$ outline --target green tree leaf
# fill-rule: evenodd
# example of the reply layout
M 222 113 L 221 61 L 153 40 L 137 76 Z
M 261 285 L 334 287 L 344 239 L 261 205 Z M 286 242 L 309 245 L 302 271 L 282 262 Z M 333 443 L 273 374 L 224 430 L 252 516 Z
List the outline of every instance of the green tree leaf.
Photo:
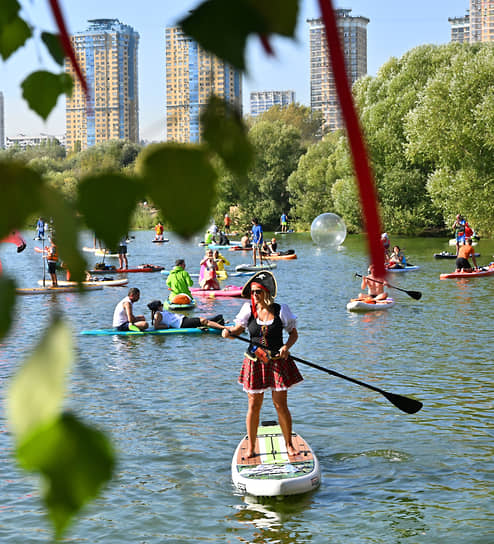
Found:
M 64 64 L 65 54 L 61 45 L 59 35 L 47 32 L 43 32 L 41 35 L 41 39 L 45 44 L 52 57 L 59 65 L 63 66 Z
M 299 4 L 299 0 L 249 0 L 249 3 L 254 6 L 257 11 L 261 14 L 267 27 L 266 34 L 279 34 L 288 37 L 293 37 L 295 32 L 297 21 Z
M 63 197 L 58 191 L 47 186 L 42 193 L 42 204 L 41 208 L 42 216 L 52 218 L 55 230 L 55 239 L 59 254 L 63 261 L 66 268 L 70 270 L 71 279 L 74 281 L 83 281 L 87 264 L 78 249 L 79 245 L 78 234 L 78 225 L 75 210 Z
M 217 97 L 212 95 L 209 100 L 206 110 L 202 113 L 203 133 L 204 139 L 207 143 L 223 160 L 228 168 L 238 175 L 245 175 L 252 162 L 254 153 L 253 149 L 248 139 L 245 127 L 237 111 L 223 100 Z
M 32 33 L 30 28 L 24 20 L 17 15 L 20 7 L 16 0 L 3 0 L 0 12 L 0 56 L 5 60 L 9 58 L 15 51 L 24 45 L 27 39 L 31 37 Z M 6 3 L 5 8 L 3 3 Z
M 245 71 L 245 50 L 248 37 L 252 34 L 266 35 L 277 34 L 290 37 L 294 35 L 297 20 L 299 0 L 271 0 L 267 2 L 263 0 L 206 0 L 179 23 L 185 33 L 207 50 L 240 70 Z
M 206 50 L 229 63 L 240 70 L 245 70 L 245 49 L 248 36 L 253 33 L 268 34 L 268 26 L 262 16 L 248 0 L 206 0 L 179 23 L 185 33 L 192 38 Z
M 46 120 L 56 104 L 59 96 L 63 94 L 71 95 L 73 84 L 72 79 L 69 74 L 64 73 L 56 74 L 46 71 L 38 71 L 32 73 L 22 82 L 23 96 L 28 103 L 29 107 Z
M 146 186 L 148 195 L 155 204 L 161 208 L 165 220 L 169 222 L 174 231 L 184 237 L 188 237 L 195 233 L 205 225 L 210 216 L 212 206 L 216 196 L 215 187 L 217 176 L 208 159 L 206 151 L 203 147 L 194 145 L 162 144 L 157 144 L 148 147 L 142 152 L 138 160 L 138 167 Z
M 41 191 L 43 184 L 42 178 L 32 170 L 16 162 L 4 162 L 0 161 L 0 193 L 2 197 L 3 206 L 0 215 L 0 240 L 7 235 L 13 230 L 22 228 L 29 217 L 36 213 L 39 208 Z
M 2 28 L 17 17 L 20 11 L 21 7 L 18 0 L 2 0 L 2 4 L 0 12 L 0 33 Z
M 119 174 L 104 174 L 97 176 L 85 178 L 79 185 L 78 208 L 84 215 L 87 226 L 95 231 L 97 238 L 102 239 L 108 248 L 116 248 L 121 237 L 129 231 L 131 217 L 139 200 L 145 197 L 144 186 L 133 179 Z M 107 205 L 111 201 L 111 206 Z
M 18 441 L 23 439 L 36 428 L 50 422 L 60 414 L 65 393 L 65 382 L 67 373 L 71 366 L 73 357 L 73 344 L 71 331 L 59 318 L 55 318 L 54 322 L 31 356 L 26 360 L 9 387 L 7 402 L 8 421 Z
M 64 414 L 37 429 L 18 446 L 18 460 L 24 469 L 41 473 L 44 479 L 43 496 L 50 517 L 55 527 L 56 535 L 60 537 L 73 516 L 89 501 L 97 496 L 102 486 L 111 479 L 115 464 L 115 457 L 112 447 L 103 433 L 86 425 L 70 414 Z
M 15 282 L 11 279 L 4 276 L 0 276 L 0 307 L 2 310 L 0 313 L 0 340 L 5 334 L 9 330 L 13 314 L 15 303 Z

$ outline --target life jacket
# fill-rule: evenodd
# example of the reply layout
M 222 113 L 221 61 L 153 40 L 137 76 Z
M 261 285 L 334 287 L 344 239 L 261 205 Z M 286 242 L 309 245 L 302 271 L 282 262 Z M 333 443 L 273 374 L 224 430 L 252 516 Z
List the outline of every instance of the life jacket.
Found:
M 58 261 L 58 253 L 56 247 L 57 246 L 53 246 L 49 248 L 47 254 L 47 260 L 50 261 L 54 262 Z

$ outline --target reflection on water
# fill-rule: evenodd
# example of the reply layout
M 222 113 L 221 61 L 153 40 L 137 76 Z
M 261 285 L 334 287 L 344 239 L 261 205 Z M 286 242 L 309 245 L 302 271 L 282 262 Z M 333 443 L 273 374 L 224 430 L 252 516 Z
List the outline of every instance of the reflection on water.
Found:
M 299 339 L 291 351 L 296 356 L 389 391 L 423 400 L 424 408 L 415 415 L 403 414 L 377 393 L 300 364 L 304 381 L 288 393 L 295 430 L 307 439 L 321 462 L 322 484 L 315 493 L 301 497 L 261 500 L 238 496 L 232 490 L 229 465 L 236 445 L 245 432 L 246 396 L 236 382 L 245 345 L 213 335 L 131 336 L 79 336 L 79 330 L 110 327 L 114 307 L 132 285 L 141 288 L 141 297 L 135 312 L 147 314 L 147 302 L 169 295 L 163 274 L 133 274 L 126 288 L 106 288 L 101 291 L 17 298 L 14 327 L 0 345 L 0 381 L 3 397 L 12 375 L 43 335 L 53 312 L 58 310 L 73 329 L 77 355 L 66 405 L 88 422 L 107 431 L 120 454 L 117 477 L 100 498 L 79 517 L 67 536 L 66 542 L 172 543 L 195 542 L 240 542 L 316 544 L 426 544 L 447 541 L 451 544 L 487 543 L 492 529 L 491 499 L 494 468 L 492 418 L 494 399 L 492 372 L 492 325 L 494 318 L 494 277 L 439 281 L 439 274 L 452 270 L 451 262 L 432 259 L 432 254 L 445 248 L 438 239 L 393 239 L 421 269 L 413 274 L 398 274 L 391 279 L 395 286 L 424 293 L 419 302 L 395 290 L 396 305 L 387 311 L 358 314 L 346 311 L 346 303 L 359 292 L 360 283 L 353 274 L 366 272 L 368 259 L 362 237 L 348 236 L 342 250 L 318 249 L 307 234 L 281 237 L 281 249 L 295 248 L 298 260 L 277 263 L 278 302 L 288 303 L 298 318 Z M 19 471 L 12 456 L 12 444 L 4 413 L 0 410 L 0 540 L 8 544 L 49 542 L 49 529 L 42 512 L 35 478 Z M 185 258 L 189 270 L 197 272 L 204 249 L 171 236 L 166 247 L 151 243 L 154 233 L 140 232 L 130 244 L 131 265 L 150 262 L 172 268 L 176 258 Z M 33 287 L 43 272 L 39 255 L 29 247 L 21 254 L 3 255 L 4 272 L 19 271 L 19 287 Z M 222 315 L 232 321 L 244 300 L 201 298 L 191 315 Z M 262 419 L 275 419 L 276 413 L 269 398 L 262 407 Z M 231 269 L 247 259 L 238 252 L 230 252 Z M 494 243 L 482 240 L 482 254 L 493 255 Z M 246 277 L 231 277 L 226 283 L 242 286 Z M 90 235 L 81 245 L 93 245 Z
M 239 523 L 253 526 L 258 530 L 252 533 L 251 542 L 258 543 L 268 543 L 295 544 L 303 541 L 304 530 L 296 531 L 282 528 L 285 522 L 295 518 L 312 506 L 314 492 L 302 495 L 282 497 L 264 497 L 242 496 L 243 503 L 236 506 L 238 510 L 234 517 Z

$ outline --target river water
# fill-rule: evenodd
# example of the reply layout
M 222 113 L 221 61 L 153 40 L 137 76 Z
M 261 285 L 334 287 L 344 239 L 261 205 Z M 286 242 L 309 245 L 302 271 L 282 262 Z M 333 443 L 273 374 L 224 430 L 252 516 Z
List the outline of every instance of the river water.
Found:
M 391 239 L 404 248 L 411 262 L 420 266 L 418 271 L 390 275 L 388 279 L 395 286 L 424 293 L 418 302 L 399 290 L 389 289 L 398 304 L 386 312 L 347 313 L 346 302 L 359 291 L 360 283 L 353 273 L 364 273 L 368 264 L 364 238 L 350 235 L 339 250 L 319 250 L 306 234 L 278 236 L 284 249 L 295 248 L 299 259 L 277 262 L 278 301 L 288 303 L 298 317 L 299 340 L 292 350 L 294 355 L 392 392 L 421 400 L 425 407 L 415 415 L 404 414 L 378 394 L 299 363 L 305 380 L 288 393 L 295 429 L 311 444 L 322 466 L 322 484 L 316 492 L 296 498 L 260 501 L 239 495 L 230 484 L 230 464 L 234 449 L 244 433 L 246 398 L 237 381 L 244 344 L 211 336 L 180 335 L 159 337 L 79 336 L 82 329 L 111 327 L 112 310 L 128 289 L 114 287 L 90 293 L 18 297 L 14 328 L 0 346 L 0 380 L 3 399 L 11 377 L 43 334 L 53 310 L 59 309 L 71 324 L 77 344 L 77 361 L 70 380 L 68 408 L 108 433 L 119 453 L 115 478 L 99 497 L 77 517 L 62 541 L 96 543 L 229 543 L 310 544 L 414 543 L 485 544 L 494 542 L 493 493 L 494 469 L 492 347 L 494 277 L 465 280 L 439 280 L 439 274 L 454 269 L 454 260 L 435 260 L 432 253 L 450 249 L 445 239 Z M 40 501 L 37 478 L 16 469 L 3 409 L 0 413 L 0 542 L 20 544 L 50 542 L 52 533 Z M 171 235 L 169 244 L 151 244 L 152 232 L 136 232 L 129 246 L 129 266 L 150 262 L 172 268 L 175 258 L 184 257 L 190 272 L 197 272 L 203 251 L 194 240 L 186 243 Z M 43 275 L 43 265 L 32 240 L 20 255 L 10 243 L 0 247 L 4 273 L 16 274 L 18 286 L 33 286 Z M 146 302 L 167 296 L 163 274 L 130 274 L 130 285 L 142 289 L 136 311 L 147 313 Z M 223 314 L 232 320 L 242 303 L 241 299 L 203 299 L 190 315 Z M 482 265 L 493 260 L 494 242 L 481 239 L 477 247 Z M 240 252 L 223 252 L 233 266 L 250 260 Z M 261 419 L 276 419 L 270 397 L 266 397 Z M 225 283 L 241 285 L 245 278 L 233 277 Z M 84 236 L 80 245 L 91 245 L 90 235 Z M 87 252 L 89 263 L 102 260 Z

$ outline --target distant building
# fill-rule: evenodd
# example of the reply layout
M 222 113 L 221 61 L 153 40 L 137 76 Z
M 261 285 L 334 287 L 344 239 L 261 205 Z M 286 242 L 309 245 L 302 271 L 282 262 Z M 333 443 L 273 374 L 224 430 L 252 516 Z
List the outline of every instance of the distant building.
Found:
M 45 134 L 41 133 L 43 134 L 29 136 L 24 134 L 19 134 L 13 137 L 7 137 L 5 147 L 8 149 L 14 147 L 18 147 L 21 149 L 25 149 L 28 147 L 38 146 L 44 144 L 55 143 L 63 145 L 63 137 Z
M 211 94 L 218 96 L 236 108 L 241 115 L 242 105 L 242 86 L 241 73 L 222 60 L 204 50 L 194 41 L 185 35 L 179 27 L 170 27 L 165 29 L 166 77 L 166 137 L 167 141 L 198 143 L 201 139 L 201 126 L 200 115 L 206 105 Z
M 259 115 L 265 112 L 275 105 L 282 107 L 285 107 L 295 102 L 295 91 L 284 90 L 286 91 L 258 91 L 250 93 L 250 115 L 254 117 Z
M 3 149 L 5 146 L 5 132 L 4 101 L 3 94 L 0 90 L 0 149 Z
M 466 15 L 462 17 L 455 17 L 447 18 L 451 26 L 451 42 L 464 43 L 470 43 L 470 26 L 469 15 Z
M 322 19 L 308 19 L 310 40 L 310 79 L 311 109 L 315 111 L 321 111 L 324 119 L 324 129 L 329 132 L 344 127 L 334 80 L 329 58 L 329 53 L 326 38 L 325 28 Z M 370 20 L 362 16 L 350 16 L 351 9 L 335 9 L 337 27 L 345 58 L 347 73 L 351 86 L 358 80 L 367 74 L 367 26 Z
M 138 66 L 138 52 L 139 34 L 130 26 L 121 23 L 116 19 L 96 19 L 88 21 L 89 25 L 85 31 L 74 34 L 71 38 L 75 53 L 90 88 L 89 102 L 81 85 L 70 63 L 66 61 L 66 72 L 70 73 L 74 80 L 74 89 L 71 97 L 66 99 L 66 143 L 69 150 L 77 150 L 84 149 L 109 140 L 123 139 L 138 143 L 139 139 Z
M 470 0 L 469 5 L 469 9 L 464 17 L 452 17 L 448 19 L 451 25 L 451 41 L 455 42 L 464 43 L 494 42 L 494 0 Z

